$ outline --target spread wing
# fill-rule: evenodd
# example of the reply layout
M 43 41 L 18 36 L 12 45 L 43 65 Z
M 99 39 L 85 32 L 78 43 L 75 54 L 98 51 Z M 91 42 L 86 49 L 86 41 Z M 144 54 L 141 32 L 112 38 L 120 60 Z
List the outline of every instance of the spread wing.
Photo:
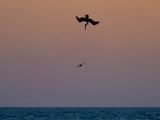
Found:
M 88 23 L 89 21 L 92 25 L 96 25 L 100 22 L 99 21 L 95 21 L 91 19 L 88 19 Z
M 82 17 L 80 18 L 76 16 L 77 21 L 80 22 L 86 21 L 86 18 Z

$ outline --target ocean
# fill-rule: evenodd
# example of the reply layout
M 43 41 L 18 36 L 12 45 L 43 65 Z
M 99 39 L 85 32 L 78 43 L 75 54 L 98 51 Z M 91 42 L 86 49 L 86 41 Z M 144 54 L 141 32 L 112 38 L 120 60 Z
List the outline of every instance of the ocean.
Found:
M 0 111 L 0 120 L 160 120 L 160 108 L 66 108 L 68 107 L 64 108 L 14 108 L 16 107 L 11 108 L 7 107 L 8 108 L 2 108 L 1 106 Z

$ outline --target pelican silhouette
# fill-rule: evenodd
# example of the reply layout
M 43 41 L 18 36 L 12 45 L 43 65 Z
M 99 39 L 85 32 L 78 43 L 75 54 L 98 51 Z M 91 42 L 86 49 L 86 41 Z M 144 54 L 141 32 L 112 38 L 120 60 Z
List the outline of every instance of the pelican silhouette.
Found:
M 85 27 L 85 31 L 86 29 L 86 28 L 89 22 L 90 23 L 93 25 L 96 25 L 100 22 L 98 21 L 94 21 L 93 19 L 89 18 L 89 15 L 87 14 L 86 13 L 85 17 L 80 17 L 80 19 L 77 15 L 76 18 L 78 22 L 86 22 Z

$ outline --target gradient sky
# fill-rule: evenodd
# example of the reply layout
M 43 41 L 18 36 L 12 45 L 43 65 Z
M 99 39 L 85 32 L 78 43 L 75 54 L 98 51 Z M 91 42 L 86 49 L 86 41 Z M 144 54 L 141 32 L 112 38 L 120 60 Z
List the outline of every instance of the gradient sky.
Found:
M 115 106 L 160 106 L 160 0 L 0 0 L 0 106 L 54 106 L 58 107 L 67 106 L 102 106 L 106 107 Z M 87 13 L 96 20 L 100 20 L 100 24 L 96 26 L 89 25 L 86 32 L 84 30 L 84 25 L 79 23 L 75 20 L 75 16 L 82 16 Z M 87 69 L 76 71 L 75 66 L 83 62 L 87 62 Z

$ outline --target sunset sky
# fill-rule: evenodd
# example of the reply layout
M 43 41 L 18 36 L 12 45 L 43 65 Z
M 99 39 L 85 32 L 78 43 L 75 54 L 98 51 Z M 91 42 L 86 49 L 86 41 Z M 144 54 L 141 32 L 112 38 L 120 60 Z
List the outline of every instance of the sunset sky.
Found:
M 76 106 L 81 107 L 94 107 L 98 106 L 102 107 L 139 106 L 160 106 L 160 0 L 0 0 L 0 106 L 36 106 L 59 107 L 68 106 L 72 107 Z M 92 18 L 101 22 L 97 26 L 88 25 L 87 30 L 84 32 L 84 24 L 76 21 L 75 16 L 83 16 L 88 13 Z M 76 71 L 75 66 L 83 62 L 87 63 L 87 67 Z

